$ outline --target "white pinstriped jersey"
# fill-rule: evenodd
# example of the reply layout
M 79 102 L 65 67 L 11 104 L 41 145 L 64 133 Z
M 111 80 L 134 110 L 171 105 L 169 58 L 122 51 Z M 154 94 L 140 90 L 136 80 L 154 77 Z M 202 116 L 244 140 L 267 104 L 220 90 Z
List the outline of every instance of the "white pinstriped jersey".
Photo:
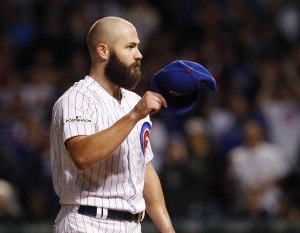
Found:
M 151 124 L 149 117 L 139 121 L 128 136 L 114 153 L 106 160 L 93 166 L 87 170 L 81 171 L 76 167 L 71 159 L 70 155 L 64 147 L 64 142 L 71 137 L 79 135 L 90 135 L 96 133 L 109 127 L 115 122 L 132 110 L 141 97 L 129 90 L 121 89 L 122 94 L 122 98 L 120 103 L 115 99 L 98 83 L 93 78 L 86 76 L 85 78 L 76 83 L 58 99 L 53 108 L 52 117 L 51 134 L 50 138 L 51 144 L 51 155 L 53 184 L 56 194 L 59 196 L 61 204 L 80 204 L 127 211 L 134 213 L 140 212 L 145 209 L 145 203 L 142 195 L 144 184 L 144 177 L 146 169 L 146 165 L 153 157 L 152 149 L 148 141 Z

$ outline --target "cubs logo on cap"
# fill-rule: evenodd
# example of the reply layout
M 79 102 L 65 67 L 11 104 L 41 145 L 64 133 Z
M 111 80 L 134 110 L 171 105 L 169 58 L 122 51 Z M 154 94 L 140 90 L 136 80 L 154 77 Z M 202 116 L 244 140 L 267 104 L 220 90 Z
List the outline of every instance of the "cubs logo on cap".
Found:
M 209 90 L 216 91 L 217 88 L 215 80 L 211 73 L 205 68 L 201 65 L 195 62 L 184 60 L 176 60 L 171 63 L 156 73 L 153 77 L 151 81 L 150 89 L 151 91 L 160 93 L 167 101 L 168 107 L 162 110 L 168 113 L 176 115 L 183 114 L 191 111 L 196 104 L 197 99 L 200 89 L 204 84 Z

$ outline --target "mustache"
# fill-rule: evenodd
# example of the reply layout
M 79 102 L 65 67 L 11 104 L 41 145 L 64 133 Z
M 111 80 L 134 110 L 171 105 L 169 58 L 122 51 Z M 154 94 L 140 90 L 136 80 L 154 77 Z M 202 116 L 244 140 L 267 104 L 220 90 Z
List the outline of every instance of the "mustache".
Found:
M 135 62 L 131 65 L 130 64 L 130 68 L 141 68 L 141 61 L 139 60 Z

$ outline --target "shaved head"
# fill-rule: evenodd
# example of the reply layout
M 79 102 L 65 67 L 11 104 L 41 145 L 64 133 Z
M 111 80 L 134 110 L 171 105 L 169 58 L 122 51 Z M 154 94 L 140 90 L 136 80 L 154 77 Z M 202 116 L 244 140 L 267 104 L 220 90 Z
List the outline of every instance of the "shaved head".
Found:
M 104 17 L 95 22 L 90 29 L 87 36 L 87 43 L 91 59 L 91 66 L 90 75 L 95 78 L 101 79 L 109 82 L 110 84 L 127 89 L 134 89 L 141 78 L 141 63 L 142 55 L 138 48 L 140 42 L 136 28 L 129 22 L 121 18 L 115 17 Z
M 96 50 L 97 45 L 100 43 L 106 44 L 107 46 L 112 48 L 121 35 L 122 29 L 130 27 L 135 29 L 135 27 L 129 22 L 121 18 L 109 16 L 110 17 L 105 17 L 100 19 L 93 24 L 88 33 L 87 38 L 87 44 L 91 57 L 92 57 Z

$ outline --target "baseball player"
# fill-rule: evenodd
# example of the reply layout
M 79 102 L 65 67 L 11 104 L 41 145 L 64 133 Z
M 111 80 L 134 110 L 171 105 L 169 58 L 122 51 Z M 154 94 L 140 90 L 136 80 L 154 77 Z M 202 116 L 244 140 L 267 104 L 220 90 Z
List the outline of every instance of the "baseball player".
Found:
M 148 92 L 141 97 L 131 91 L 135 88 L 141 77 L 140 67 L 142 56 L 138 48 L 139 41 L 136 29 L 131 23 L 123 19 L 115 17 L 106 17 L 99 20 L 90 28 L 87 38 L 87 43 L 91 59 L 91 68 L 89 74 L 71 87 L 58 99 L 53 108 L 50 140 L 51 144 L 51 157 L 54 189 L 60 199 L 61 209 L 55 222 L 54 232 L 84 232 L 95 233 L 142 232 L 140 223 L 146 211 L 157 227 L 162 232 L 175 232 L 167 211 L 159 179 L 151 163 L 153 155 L 149 141 L 151 122 L 148 115 L 158 112 L 161 107 L 167 107 L 166 101 L 160 94 L 153 92 Z

